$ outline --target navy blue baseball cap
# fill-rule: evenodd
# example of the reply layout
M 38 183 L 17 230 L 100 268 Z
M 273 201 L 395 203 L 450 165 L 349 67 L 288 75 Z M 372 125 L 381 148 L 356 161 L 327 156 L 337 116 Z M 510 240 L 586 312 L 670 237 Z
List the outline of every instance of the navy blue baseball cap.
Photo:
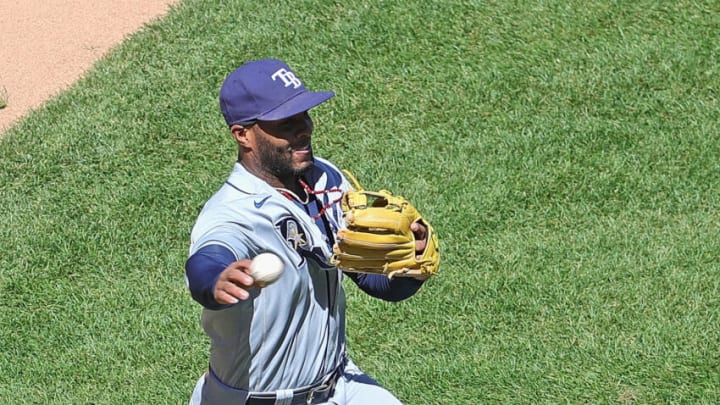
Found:
M 230 127 L 235 124 L 259 121 L 269 121 L 283 119 L 308 110 L 326 101 L 336 94 L 332 92 L 309 92 L 288 65 L 281 61 L 274 59 L 264 59 L 247 62 L 229 74 L 222 85 L 219 94 L 220 106 L 225 120 Z

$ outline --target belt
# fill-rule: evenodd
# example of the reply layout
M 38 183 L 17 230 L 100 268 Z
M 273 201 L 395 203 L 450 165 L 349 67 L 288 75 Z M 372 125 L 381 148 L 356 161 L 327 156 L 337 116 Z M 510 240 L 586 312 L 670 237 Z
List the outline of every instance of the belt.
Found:
M 292 399 L 286 399 L 284 403 L 290 405 L 303 405 L 325 403 L 329 401 L 333 394 L 339 373 L 335 373 L 329 382 L 304 389 L 296 390 L 292 391 Z M 248 405 L 274 405 L 278 399 L 277 393 L 258 393 L 256 394 L 250 394 L 245 404 Z

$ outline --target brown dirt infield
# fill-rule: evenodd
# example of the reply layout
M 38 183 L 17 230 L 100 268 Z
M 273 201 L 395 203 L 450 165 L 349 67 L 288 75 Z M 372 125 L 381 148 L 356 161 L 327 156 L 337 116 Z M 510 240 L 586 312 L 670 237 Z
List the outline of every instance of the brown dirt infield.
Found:
M 0 2 L 0 105 L 7 100 L 7 107 L 0 109 L 0 135 L 25 114 L 38 107 L 44 102 L 66 88 L 83 75 L 93 64 L 130 34 L 142 28 L 145 24 L 165 15 L 178 0 L 11 0 Z

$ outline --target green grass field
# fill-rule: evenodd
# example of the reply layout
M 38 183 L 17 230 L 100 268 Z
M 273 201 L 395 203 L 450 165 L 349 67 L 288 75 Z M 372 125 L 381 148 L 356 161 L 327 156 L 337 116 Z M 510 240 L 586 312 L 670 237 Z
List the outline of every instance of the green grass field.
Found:
M 443 250 L 441 273 L 411 299 L 398 305 L 371 300 L 348 283 L 348 340 L 353 360 L 408 404 L 720 404 L 720 4 L 715 1 L 475 1 L 471 0 L 301 1 L 186 1 L 115 49 L 81 81 L 8 132 L 0 141 L 0 250 L 0 399 L 7 404 L 183 404 L 207 362 L 207 341 L 199 325 L 199 309 L 185 289 L 183 268 L 191 227 L 202 204 L 222 184 L 237 154 L 218 109 L 217 92 L 225 75 L 245 60 L 274 56 L 290 63 L 312 90 L 336 90 L 337 97 L 315 110 L 315 152 L 354 172 L 367 188 L 387 188 L 410 198 L 439 231 Z

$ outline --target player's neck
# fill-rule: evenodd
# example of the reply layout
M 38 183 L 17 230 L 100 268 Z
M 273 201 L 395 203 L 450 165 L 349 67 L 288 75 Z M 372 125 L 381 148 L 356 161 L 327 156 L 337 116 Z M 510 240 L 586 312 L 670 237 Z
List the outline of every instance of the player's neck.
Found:
M 278 189 L 282 189 L 290 192 L 296 195 L 301 196 L 306 195 L 306 191 L 301 184 L 298 178 L 294 178 L 284 181 L 280 181 L 278 185 L 274 185 L 272 186 Z
M 307 185 L 300 176 L 293 176 L 286 179 L 278 179 L 277 183 L 271 185 L 282 194 L 291 200 L 295 200 L 303 204 L 307 204 L 310 199 L 310 193 Z
M 299 176 L 289 176 L 286 178 L 281 178 L 257 165 L 255 165 L 250 162 L 243 160 L 237 160 L 244 167 L 246 171 L 275 188 L 284 188 L 294 192 L 298 192 L 302 190 L 302 187 L 299 181 Z
M 298 201 L 303 204 L 307 204 L 310 200 L 310 193 L 305 188 L 301 187 L 299 191 L 294 191 L 284 187 L 276 187 L 276 190 L 289 199 Z

